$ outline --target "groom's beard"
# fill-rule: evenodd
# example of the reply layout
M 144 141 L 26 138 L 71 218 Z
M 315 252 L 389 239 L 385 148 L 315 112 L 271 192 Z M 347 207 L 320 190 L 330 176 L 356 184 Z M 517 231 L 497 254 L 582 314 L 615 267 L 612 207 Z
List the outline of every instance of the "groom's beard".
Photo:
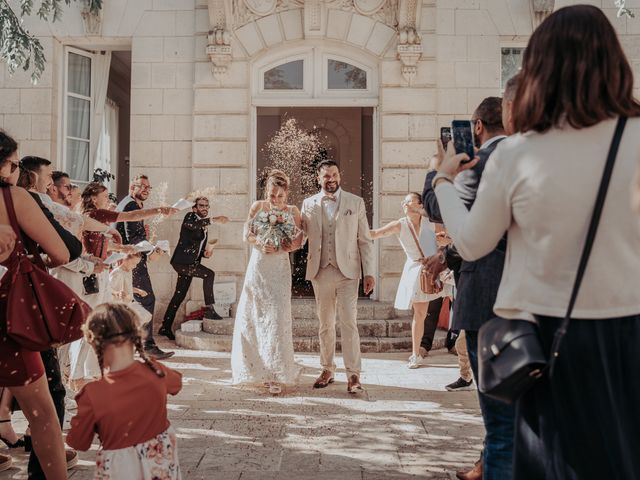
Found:
M 332 193 L 330 194 L 336 193 L 340 186 L 341 185 L 337 182 L 328 182 L 321 188 L 327 193 Z

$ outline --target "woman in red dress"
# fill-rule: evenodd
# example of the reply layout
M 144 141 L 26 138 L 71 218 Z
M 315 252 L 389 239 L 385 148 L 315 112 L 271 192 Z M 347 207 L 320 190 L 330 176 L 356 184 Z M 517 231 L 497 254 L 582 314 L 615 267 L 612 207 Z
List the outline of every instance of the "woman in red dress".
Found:
M 33 445 L 48 480 L 66 479 L 66 462 L 61 429 L 44 374 L 44 368 L 39 352 L 25 350 L 7 335 L 7 299 L 13 272 L 17 269 L 18 257 L 15 247 L 21 236 L 29 237 L 39 245 L 49 258 L 49 265 L 54 266 L 65 264 L 69 261 L 69 253 L 64 243 L 31 196 L 25 189 L 9 186 L 17 180 L 18 170 L 17 143 L 4 132 L 0 132 L 0 192 L 0 224 L 3 238 L 0 242 L 0 264 L 9 269 L 0 281 L 0 387 L 7 387 L 18 401 L 30 425 Z M 18 230 L 13 229 L 14 236 L 6 229 L 11 227 L 11 217 L 15 213 Z M 4 192 L 8 192 L 7 201 Z

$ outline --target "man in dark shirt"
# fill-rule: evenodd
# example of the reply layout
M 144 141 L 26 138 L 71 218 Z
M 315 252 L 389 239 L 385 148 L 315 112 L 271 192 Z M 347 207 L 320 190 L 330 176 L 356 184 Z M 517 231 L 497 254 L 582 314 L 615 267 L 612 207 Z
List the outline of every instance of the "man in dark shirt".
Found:
M 441 270 L 446 262 L 454 272 L 457 292 L 453 308 L 453 329 L 465 330 L 468 355 L 474 375 L 478 379 L 478 332 L 481 326 L 494 317 L 493 310 L 503 270 L 507 239 L 503 239 L 492 253 L 474 262 L 463 261 L 457 253 L 454 246 L 449 246 L 430 259 L 428 269 Z M 483 469 L 485 478 L 511 478 L 513 442 L 514 412 L 513 407 L 492 399 L 478 391 L 481 409 L 486 430 L 485 445 L 481 466 L 457 478 L 479 478 Z M 472 116 L 472 123 L 479 161 L 472 169 L 467 170 L 456 177 L 455 185 L 459 195 L 469 210 L 474 203 L 483 172 L 492 152 L 506 136 L 502 121 L 502 98 L 488 97 L 482 101 Z M 429 218 L 433 223 L 443 223 L 433 184 L 436 172 L 431 172 L 426 176 L 423 194 L 423 204 Z
M 143 254 L 142 259 L 134 269 L 132 274 L 133 278 L 133 287 L 146 292 L 146 296 L 142 296 L 136 293 L 134 295 L 135 300 L 141 304 L 152 316 L 152 320 L 145 326 L 146 334 L 144 342 L 145 352 L 154 357 L 160 359 L 171 357 L 176 352 L 165 352 L 157 346 L 153 337 L 153 317 L 156 301 L 148 269 L 148 255 Z M 143 208 L 143 202 L 147 200 L 152 189 L 147 175 L 139 175 L 133 178 L 130 187 L 130 194 L 121 201 L 117 207 L 117 211 L 124 212 L 138 210 Z M 148 234 L 143 221 L 121 222 L 117 223 L 117 229 L 122 237 L 123 243 L 134 245 L 148 239 Z
M 205 318 L 222 319 L 214 309 L 214 286 L 215 272 L 201 264 L 202 258 L 209 258 L 212 252 L 207 248 L 208 240 L 208 227 L 212 222 L 227 223 L 228 218 L 224 216 L 209 218 L 209 200 L 205 197 L 197 197 L 191 212 L 186 214 L 181 228 L 179 240 L 171 260 L 171 264 L 178 274 L 178 278 L 174 294 L 170 302 L 164 317 L 163 324 L 158 333 L 167 337 L 171 340 L 175 339 L 172 328 L 176 313 L 185 298 L 194 276 L 203 279 L 203 289 L 206 308 Z

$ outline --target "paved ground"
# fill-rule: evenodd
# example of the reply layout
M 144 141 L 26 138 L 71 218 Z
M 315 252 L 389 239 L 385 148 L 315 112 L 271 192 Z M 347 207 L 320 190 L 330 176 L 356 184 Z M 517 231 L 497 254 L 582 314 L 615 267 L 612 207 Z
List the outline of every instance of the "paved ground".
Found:
M 406 354 L 367 354 L 363 361 L 365 393 L 358 397 L 347 395 L 344 370 L 338 372 L 335 384 L 324 390 L 313 390 L 311 385 L 320 368 L 317 354 L 301 354 L 296 357 L 305 367 L 304 386 L 278 397 L 272 397 L 263 392 L 243 390 L 230 386 L 229 354 L 179 350 L 167 365 L 184 372 L 184 389 L 178 396 L 169 399 L 170 419 L 179 437 L 180 461 L 184 479 L 264 480 L 296 478 L 314 480 L 397 480 L 413 478 L 450 479 L 456 468 L 472 465 L 477 458 L 482 441 L 483 431 L 475 392 L 445 392 L 443 386 L 457 378 L 457 358 L 442 350 L 429 357 L 425 367 L 415 370 L 406 369 Z M 96 444 L 93 451 L 82 453 L 80 465 L 70 472 L 70 479 L 81 480 L 92 478 Z M 0 475 L 0 480 L 25 478 L 25 454 L 14 454 L 14 468 Z M 16 431 L 24 431 L 24 422 L 17 418 Z

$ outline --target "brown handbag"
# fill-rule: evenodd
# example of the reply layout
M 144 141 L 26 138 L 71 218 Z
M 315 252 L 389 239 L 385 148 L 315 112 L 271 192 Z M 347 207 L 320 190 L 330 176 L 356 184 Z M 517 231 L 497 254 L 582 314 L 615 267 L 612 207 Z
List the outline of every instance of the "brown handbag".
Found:
M 6 315 L 7 333 L 10 338 L 25 349 L 33 351 L 44 351 L 73 341 L 82 337 L 82 326 L 92 308 L 83 301 L 64 283 L 49 275 L 33 241 L 26 240 L 26 252 L 21 239 L 21 234 L 9 188 L 2 188 L 5 204 L 11 224 L 17 236 L 16 249 L 18 260 L 12 271 L 6 273 L 11 280 L 11 287 L 8 295 Z M 29 259 L 27 251 L 32 255 L 34 262 Z
M 435 284 L 430 281 L 430 277 L 429 273 L 424 264 L 422 264 L 419 276 L 420 284 L 421 291 L 426 294 L 436 294 L 440 293 L 443 289 L 442 283 L 438 281 Z M 413 227 L 411 220 L 407 218 L 408 226 L 414 240 L 419 251 L 421 256 L 421 260 L 425 260 L 425 256 Z

